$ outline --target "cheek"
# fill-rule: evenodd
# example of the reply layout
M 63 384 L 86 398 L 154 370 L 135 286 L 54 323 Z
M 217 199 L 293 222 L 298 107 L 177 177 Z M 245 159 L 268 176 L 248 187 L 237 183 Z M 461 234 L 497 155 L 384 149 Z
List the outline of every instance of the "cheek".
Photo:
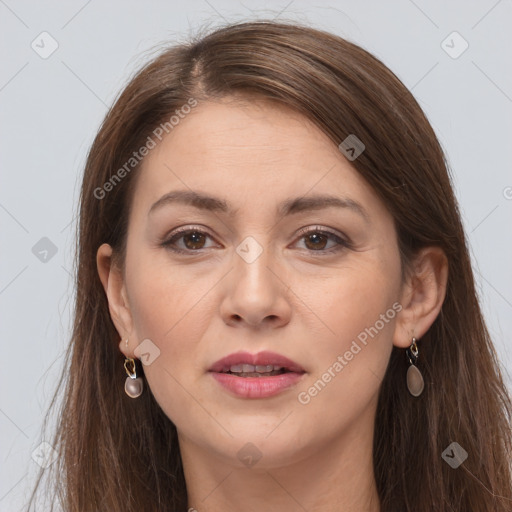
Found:
M 191 385 L 190 376 L 198 376 L 205 370 L 200 366 L 201 360 L 198 346 L 211 322 L 211 302 L 206 294 L 219 280 L 213 276 L 197 276 L 166 264 L 161 264 L 148 257 L 149 265 L 133 265 L 128 274 L 131 278 L 128 284 L 131 312 L 135 331 L 134 336 L 139 343 L 148 338 L 155 347 L 156 356 L 149 365 L 144 365 L 144 376 L 156 400 L 169 418 L 179 427 L 186 418 L 182 413 L 193 405 L 188 391 Z
M 302 312 L 312 319 L 308 327 L 317 332 L 321 328 L 325 340 L 332 339 L 334 344 L 345 344 L 375 324 L 392 306 L 399 297 L 400 283 L 400 268 L 394 259 L 378 259 L 371 254 L 360 256 L 358 261 L 318 278 L 306 280 L 297 279 L 292 287 L 307 308 Z M 392 309 L 384 319 L 385 325 L 379 322 L 378 328 L 387 334 L 390 329 L 388 320 L 395 318 L 396 311 Z M 331 342 L 324 345 L 334 347 Z
M 157 356 L 149 365 L 144 365 L 144 377 L 156 401 L 167 416 L 178 428 L 183 427 L 182 423 L 187 417 L 182 413 L 191 407 L 191 400 L 186 390 L 190 388 L 187 376 L 191 368 L 191 361 L 197 359 L 197 340 L 201 339 L 200 325 L 194 315 L 194 306 L 200 298 L 188 290 L 188 294 L 179 291 L 176 281 L 172 275 L 163 276 L 159 274 L 142 280 L 133 287 L 134 306 L 132 312 L 138 342 L 149 338 Z
M 397 314 L 401 307 L 398 301 L 400 267 L 395 260 L 361 260 L 360 265 L 342 269 L 336 278 L 327 279 L 315 290 L 303 288 L 297 293 L 315 314 L 309 325 L 305 326 L 314 340 L 314 373 L 300 391 L 304 393 L 301 403 L 321 414 L 327 414 L 321 410 L 328 404 L 337 404 L 342 408 L 333 414 L 338 414 L 342 409 L 349 417 L 356 413 L 356 409 L 365 407 L 377 392 L 386 370 L 392 348 L 393 333 Z
M 206 315 L 197 313 L 204 305 L 204 295 L 215 283 L 214 276 L 196 275 L 179 266 L 170 264 L 163 253 L 156 257 L 148 252 L 144 257 L 134 262 L 129 274 L 130 306 L 136 334 L 139 339 L 150 338 L 162 348 L 173 352 L 173 357 L 179 358 L 181 353 L 196 339 L 194 333 L 200 332 L 203 323 L 207 320 Z

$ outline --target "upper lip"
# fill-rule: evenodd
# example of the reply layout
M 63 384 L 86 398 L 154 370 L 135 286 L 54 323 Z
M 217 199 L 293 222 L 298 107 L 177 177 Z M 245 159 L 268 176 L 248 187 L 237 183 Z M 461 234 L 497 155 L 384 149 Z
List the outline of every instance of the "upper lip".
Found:
M 233 353 L 215 362 L 209 369 L 210 372 L 222 372 L 224 368 L 234 365 L 246 364 L 255 365 L 271 365 L 280 366 L 291 372 L 304 373 L 305 371 L 299 364 L 284 356 L 270 351 L 263 351 L 256 354 L 252 354 L 244 351 L 238 351 L 240 352 Z

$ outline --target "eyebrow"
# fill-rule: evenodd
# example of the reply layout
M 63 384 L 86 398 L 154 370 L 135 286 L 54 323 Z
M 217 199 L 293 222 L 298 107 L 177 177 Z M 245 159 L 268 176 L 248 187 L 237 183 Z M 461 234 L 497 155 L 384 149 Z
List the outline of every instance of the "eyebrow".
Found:
M 334 207 L 348 209 L 358 214 L 368 223 L 370 223 L 370 219 L 368 214 L 364 207 L 359 203 L 351 199 L 329 195 L 312 195 L 288 199 L 278 204 L 276 213 L 281 216 L 286 216 L 300 213 L 306 211 L 314 211 L 322 209 Z M 191 206 L 202 210 L 230 214 L 235 214 L 239 209 L 234 209 L 224 200 L 220 198 L 190 190 L 175 190 L 164 195 L 153 204 L 148 212 L 148 216 L 158 210 L 166 206 L 174 204 L 182 204 Z

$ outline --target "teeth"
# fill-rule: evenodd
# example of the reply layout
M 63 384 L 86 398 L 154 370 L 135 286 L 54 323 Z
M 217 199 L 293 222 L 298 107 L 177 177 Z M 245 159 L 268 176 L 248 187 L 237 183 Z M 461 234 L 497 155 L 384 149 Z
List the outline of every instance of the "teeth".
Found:
M 273 371 L 269 372 L 262 373 L 256 372 L 252 372 L 244 373 L 246 372 L 236 374 L 238 378 L 239 377 L 259 377 L 257 378 L 272 376 L 279 375 L 281 371 Z
M 238 365 L 232 365 L 229 370 L 233 373 L 255 373 L 253 372 L 262 373 L 266 373 L 281 370 L 283 367 L 275 365 L 256 365 L 256 366 L 248 364 L 242 364 Z
M 257 371 L 255 372 L 260 372 L 260 373 L 273 371 L 274 367 L 273 365 L 256 365 L 255 370 Z

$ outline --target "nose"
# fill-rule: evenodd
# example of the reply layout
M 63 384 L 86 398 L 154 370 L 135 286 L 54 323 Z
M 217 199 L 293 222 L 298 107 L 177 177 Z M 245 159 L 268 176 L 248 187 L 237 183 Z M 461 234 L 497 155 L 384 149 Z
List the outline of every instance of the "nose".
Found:
M 232 326 L 249 326 L 255 328 L 275 328 L 284 326 L 289 322 L 291 314 L 291 305 L 289 301 L 289 286 L 282 270 L 268 250 L 264 249 L 262 253 L 253 262 L 248 262 L 237 254 L 234 255 L 233 270 L 228 274 L 226 293 L 221 305 L 221 314 L 225 323 Z

